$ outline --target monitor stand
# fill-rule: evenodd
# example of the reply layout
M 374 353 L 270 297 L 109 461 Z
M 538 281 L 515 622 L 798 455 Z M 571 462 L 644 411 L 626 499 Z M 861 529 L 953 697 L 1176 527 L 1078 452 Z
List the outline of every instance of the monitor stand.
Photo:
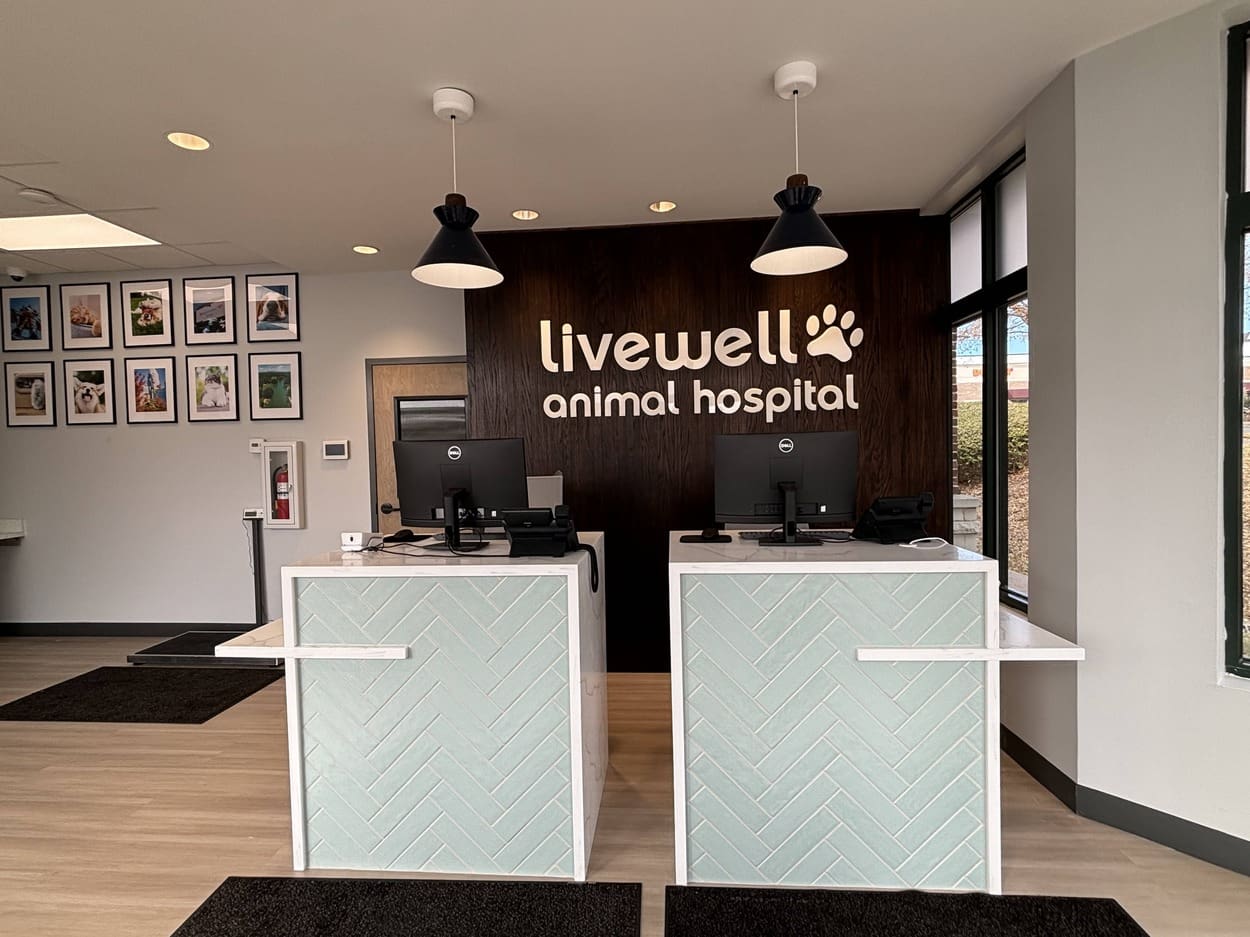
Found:
M 782 482 L 777 485 L 783 498 L 783 519 L 781 533 L 762 538 L 759 542 L 761 546 L 818 546 L 822 544 L 822 540 L 797 534 L 797 490 L 794 482 Z
M 460 536 L 461 530 L 459 523 L 460 514 L 467 502 L 468 491 L 463 488 L 447 488 L 444 493 L 444 542 L 423 544 L 424 549 L 453 553 L 464 553 L 484 549 L 488 544 L 483 541 L 463 543 Z

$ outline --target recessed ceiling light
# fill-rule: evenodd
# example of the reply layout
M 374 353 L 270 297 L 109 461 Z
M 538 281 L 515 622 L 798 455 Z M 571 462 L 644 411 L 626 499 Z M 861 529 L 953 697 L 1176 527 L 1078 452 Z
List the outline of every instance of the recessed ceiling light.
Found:
M 13 251 L 76 249 L 155 245 L 159 242 L 89 214 L 80 213 L 42 216 L 0 218 L 0 248 Z
M 34 188 L 22 188 L 16 193 L 20 197 L 39 204 L 48 205 L 59 203 L 59 199 L 52 193 L 45 190 Z
M 377 254 L 380 250 L 373 246 L 360 244 L 353 246 L 352 250 L 358 254 L 367 255 Z
M 166 134 L 167 140 L 175 146 L 188 150 L 199 151 L 208 149 L 211 145 L 209 141 L 203 137 L 193 133 L 176 131 Z
M 661 213 L 671 212 L 677 208 L 677 204 L 669 200 L 658 200 L 651 203 L 648 207 L 652 212 Z
M 538 219 L 540 215 L 538 211 L 530 209 L 519 209 L 513 211 L 512 215 L 515 219 L 523 221 L 530 221 Z

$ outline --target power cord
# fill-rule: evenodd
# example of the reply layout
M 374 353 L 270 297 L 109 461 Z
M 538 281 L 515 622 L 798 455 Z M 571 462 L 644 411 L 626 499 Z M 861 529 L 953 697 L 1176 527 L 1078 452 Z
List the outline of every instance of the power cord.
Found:
M 918 538 L 907 543 L 901 543 L 897 545 L 901 547 L 918 550 L 935 550 L 952 545 L 943 538 L 934 536 Z

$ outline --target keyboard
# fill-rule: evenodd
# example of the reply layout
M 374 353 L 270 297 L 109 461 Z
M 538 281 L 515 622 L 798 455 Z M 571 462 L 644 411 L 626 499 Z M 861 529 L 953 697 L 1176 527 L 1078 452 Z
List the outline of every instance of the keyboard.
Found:
M 848 542 L 851 538 L 850 531 L 821 529 L 822 530 L 798 530 L 798 536 L 804 536 L 826 542 Z M 745 530 L 737 532 L 740 539 L 745 541 L 756 542 L 773 535 L 775 531 L 767 530 Z

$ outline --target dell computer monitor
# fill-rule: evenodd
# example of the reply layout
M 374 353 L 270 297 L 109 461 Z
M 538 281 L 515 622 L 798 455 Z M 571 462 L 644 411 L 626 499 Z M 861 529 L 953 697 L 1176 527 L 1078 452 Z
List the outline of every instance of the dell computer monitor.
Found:
M 856 431 L 719 435 L 714 438 L 715 518 L 717 522 L 760 524 L 774 522 L 780 526 L 779 533 L 759 541 L 767 545 L 815 545 L 821 541 L 796 535 L 797 521 L 850 523 L 854 522 L 858 456 L 858 437 Z
M 461 543 L 459 528 L 500 525 L 501 511 L 528 508 L 528 499 L 523 438 L 487 439 L 394 441 L 397 490 L 402 523 L 406 526 L 423 527 L 440 526 L 444 528 L 447 548 L 454 551 L 474 549 L 482 545 Z

